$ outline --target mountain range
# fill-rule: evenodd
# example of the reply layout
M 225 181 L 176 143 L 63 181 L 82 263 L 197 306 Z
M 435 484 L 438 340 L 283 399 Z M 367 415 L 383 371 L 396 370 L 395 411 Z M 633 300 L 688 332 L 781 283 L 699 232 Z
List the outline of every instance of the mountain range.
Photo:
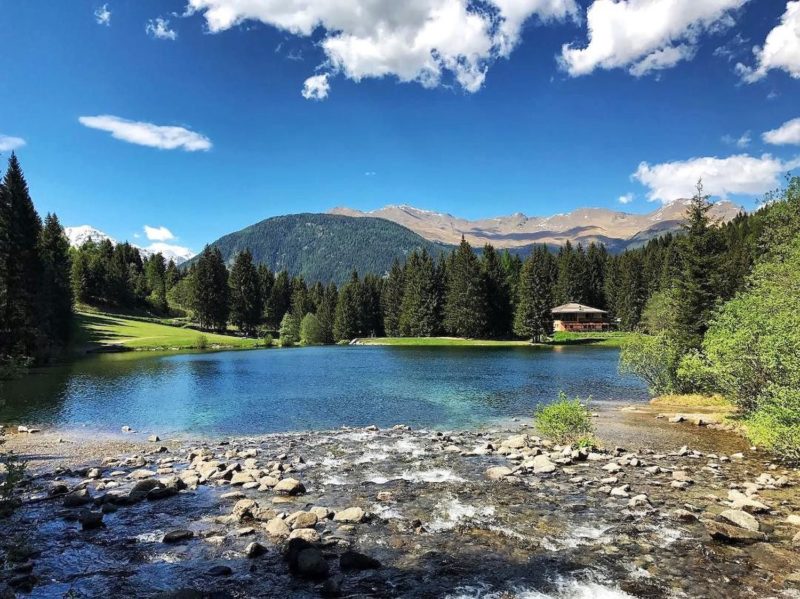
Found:
M 345 207 L 336 207 L 329 213 L 354 217 L 369 217 L 386 219 L 408 228 L 431 241 L 447 244 L 458 244 L 463 236 L 473 246 L 479 247 L 488 243 L 497 248 L 520 248 L 534 244 L 562 245 L 567 241 L 586 245 L 591 242 L 603 243 L 613 252 L 642 245 L 654 237 L 680 229 L 685 217 L 689 200 L 675 200 L 649 213 L 635 214 L 601 208 L 583 208 L 567 213 L 544 217 L 538 216 L 527 216 L 521 213 L 478 220 L 468 220 L 448 214 L 424 210 L 406 205 L 388 205 L 377 210 L 365 212 Z M 735 217 L 743 209 L 725 199 L 714 204 L 710 212 L 711 218 L 725 222 Z
M 210 245 L 219 248 L 225 261 L 231 264 L 237 253 L 249 248 L 256 263 L 265 263 L 275 271 L 285 269 L 294 275 L 301 275 L 309 282 L 345 282 L 351 272 L 385 274 L 395 259 L 402 261 L 413 251 L 424 249 L 435 256 L 449 250 L 464 238 L 478 250 L 487 243 L 525 257 L 534 244 L 547 244 L 554 248 L 567 242 L 587 244 L 591 242 L 604 243 L 611 253 L 638 247 L 655 237 L 679 230 L 685 218 L 688 200 L 677 200 L 646 214 L 636 214 L 600 208 L 586 208 L 547 217 L 527 216 L 521 213 L 473 221 L 446 214 L 424 210 L 405 205 L 390 205 L 375 211 L 365 212 L 343 207 L 334 208 L 329 214 L 306 213 L 272 217 L 212 241 Z M 89 240 L 113 239 L 98 229 L 86 225 L 65 228 L 71 244 L 77 246 Z M 714 220 L 725 222 L 735 217 L 743 209 L 727 200 L 713 204 L 710 214 Z M 191 253 L 177 253 L 168 247 L 161 253 L 178 264 L 191 264 L 194 259 Z M 153 249 L 139 248 L 147 256 Z

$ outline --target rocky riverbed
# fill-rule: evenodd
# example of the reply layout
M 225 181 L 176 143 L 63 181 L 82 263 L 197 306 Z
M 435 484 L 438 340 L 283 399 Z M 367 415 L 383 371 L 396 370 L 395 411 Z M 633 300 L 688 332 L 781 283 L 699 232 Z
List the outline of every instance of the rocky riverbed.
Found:
M 709 433 L 687 424 L 665 425 L 646 415 L 651 430 L 672 426 L 681 440 L 697 439 L 697 445 L 670 446 L 675 434 L 643 447 L 629 434 L 632 444 L 589 450 L 558 446 L 519 426 L 456 432 L 369 428 L 230 439 L 135 442 L 123 440 L 96 442 L 70 453 L 51 436 L 17 435 L 9 444 L 34 459 L 29 478 L 20 490 L 21 507 L 0 525 L 0 596 L 61 597 L 235 597 L 269 596 L 565 598 L 668 597 L 800 597 L 800 474 L 773 462 L 768 454 L 746 448 L 724 454 L 707 449 Z M 620 412 L 600 417 L 599 433 L 622 426 Z M 732 436 L 727 446 L 737 450 L 742 443 Z

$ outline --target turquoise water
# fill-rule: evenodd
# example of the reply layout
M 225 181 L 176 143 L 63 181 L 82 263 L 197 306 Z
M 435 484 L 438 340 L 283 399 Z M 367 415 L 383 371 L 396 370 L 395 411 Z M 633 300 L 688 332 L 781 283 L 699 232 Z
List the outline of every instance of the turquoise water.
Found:
M 647 399 L 646 388 L 640 380 L 617 373 L 618 350 L 609 348 L 573 347 L 547 348 L 403 348 L 355 346 L 349 347 L 320 347 L 171 355 L 115 354 L 92 357 L 64 366 L 39 370 L 22 379 L 0 384 L 0 422 L 79 428 L 100 432 L 118 432 L 123 425 L 160 434 L 249 434 L 352 426 L 408 424 L 417 427 L 455 428 L 477 426 L 502 417 L 530 415 L 538 403 L 552 401 L 560 390 L 596 401 Z

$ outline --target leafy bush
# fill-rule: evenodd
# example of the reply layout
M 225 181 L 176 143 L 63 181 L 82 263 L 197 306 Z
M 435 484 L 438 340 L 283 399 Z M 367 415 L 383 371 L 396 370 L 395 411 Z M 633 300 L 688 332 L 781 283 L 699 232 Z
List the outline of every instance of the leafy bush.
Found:
M 785 460 L 795 462 L 800 462 L 800 390 L 793 390 L 785 389 L 778 395 L 773 397 L 752 413 L 745 421 L 747 434 L 750 440 L 755 444 L 769 449 Z
M 570 443 L 577 442 L 584 445 L 593 445 L 592 435 L 594 431 L 591 414 L 586 406 L 577 398 L 571 400 L 561 391 L 558 401 L 547 405 L 538 407 L 535 414 L 535 426 L 542 434 L 558 443 Z
M 280 324 L 279 334 L 280 344 L 283 347 L 291 346 L 299 342 L 300 338 L 300 323 L 296 317 L 291 312 L 287 312 L 283 317 Z
M 263 336 L 262 341 L 264 347 L 269 347 L 273 346 L 274 342 L 273 336 L 268 333 Z
M 652 335 L 635 334 L 623 347 L 620 354 L 620 372 L 633 374 L 643 379 L 648 385 L 650 392 L 655 395 L 662 395 L 681 391 L 681 385 L 677 375 L 677 371 L 682 355 L 680 347 L 666 334 Z
M 303 318 L 300 325 L 300 342 L 304 345 L 318 345 L 323 343 L 324 339 L 324 332 L 320 323 L 316 316 L 312 313 L 308 313 Z
M 680 391 L 684 393 L 713 393 L 716 388 L 716 383 L 713 370 L 708 361 L 702 353 L 696 350 L 691 350 L 680 359 L 676 373 L 676 377 Z
M 196 349 L 204 350 L 208 348 L 209 343 L 208 338 L 204 335 L 198 335 L 195 346 Z

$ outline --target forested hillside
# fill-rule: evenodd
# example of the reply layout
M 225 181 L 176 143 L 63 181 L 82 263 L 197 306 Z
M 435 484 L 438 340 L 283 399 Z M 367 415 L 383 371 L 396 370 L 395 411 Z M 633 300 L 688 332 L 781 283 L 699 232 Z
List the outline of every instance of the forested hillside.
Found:
M 264 264 L 275 272 L 285 270 L 310 282 L 345 282 L 352 271 L 382 275 L 387 272 L 395 259 L 403 260 L 414 251 L 424 250 L 434 256 L 441 254 L 447 246 L 428 241 L 404 227 L 383 219 L 371 218 L 358 219 L 344 216 L 320 214 L 297 214 L 270 218 L 216 240 L 209 245 L 219 249 L 225 262 L 231 264 L 236 255 L 248 248 L 256 264 Z

